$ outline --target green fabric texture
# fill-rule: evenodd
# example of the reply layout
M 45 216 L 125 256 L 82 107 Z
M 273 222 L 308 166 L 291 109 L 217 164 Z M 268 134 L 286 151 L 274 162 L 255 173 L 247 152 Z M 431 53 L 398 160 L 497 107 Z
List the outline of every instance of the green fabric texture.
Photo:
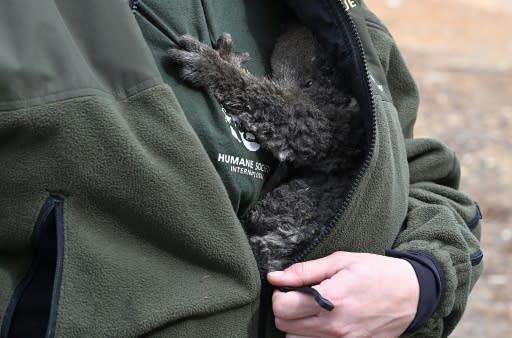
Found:
M 125 1 L 58 1 L 24 0 L 10 3 L 0 15 L 0 267 L 0 323 L 4 319 L 9 301 L 34 257 L 29 243 L 40 208 L 50 193 L 61 196 L 64 202 L 64 259 L 56 326 L 56 337 L 133 337 L 137 336 L 174 337 L 257 337 L 259 317 L 261 285 L 258 268 L 236 213 L 257 198 L 261 184 L 247 185 L 237 192 L 217 163 L 214 140 L 217 135 L 234 149 L 238 146 L 216 103 L 208 95 L 179 84 L 163 58 L 169 43 L 183 32 L 193 33 L 210 44 L 222 30 L 236 30 L 235 40 L 257 56 L 248 69 L 259 75 L 266 72 L 266 62 L 275 28 L 268 26 L 262 31 L 235 29 L 248 23 L 247 9 L 254 9 L 255 2 L 179 2 L 174 2 L 165 11 L 154 1 L 142 1 L 134 18 Z M 478 211 L 473 201 L 457 190 L 461 173 L 455 153 L 438 140 L 412 138 L 419 93 L 390 34 L 362 2 L 349 10 L 360 35 L 368 63 L 376 116 L 373 155 L 346 209 L 336 225 L 306 259 L 321 257 L 338 250 L 383 254 L 387 248 L 430 253 L 439 265 L 445 287 L 441 304 L 431 320 L 411 337 L 447 337 L 462 315 L 470 291 L 482 270 L 482 263 L 470 260 L 477 255 L 481 225 L 468 228 Z M 270 320 L 265 323 L 268 337 L 281 337 Z M 59 39 L 39 39 L 49 31 Z M 205 130 L 199 125 L 212 124 L 212 130 Z M 16 22 L 35 23 L 26 27 Z M 203 114 L 201 124 L 195 114 Z M 263 311 L 271 317 L 271 307 Z

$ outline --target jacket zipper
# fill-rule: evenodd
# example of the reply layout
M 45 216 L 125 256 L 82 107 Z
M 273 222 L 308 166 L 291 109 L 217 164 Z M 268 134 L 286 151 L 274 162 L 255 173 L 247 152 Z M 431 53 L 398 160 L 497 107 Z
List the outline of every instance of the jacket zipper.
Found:
M 351 36 L 356 43 L 357 50 L 356 57 L 360 57 L 357 65 L 360 74 L 364 74 L 364 83 L 365 85 L 364 92 L 368 94 L 366 98 L 370 104 L 370 116 L 371 120 L 370 129 L 370 139 L 368 143 L 368 153 L 364 160 L 362 165 L 355 178 L 339 210 L 332 219 L 322 230 L 310 245 L 293 260 L 296 263 L 304 260 L 306 256 L 312 252 L 320 242 L 322 242 L 334 227 L 348 207 L 358 186 L 366 172 L 374 155 L 376 140 L 376 110 L 374 96 L 374 92 L 370 80 L 370 74 L 362 42 L 354 22 L 352 18 L 345 8 L 342 0 L 324 0 L 333 9 L 333 13 L 339 24 L 346 28 L 346 24 L 348 23 Z
M 319 243 L 323 241 L 347 209 L 357 188 L 368 168 L 373 157 L 376 143 L 376 110 L 374 96 L 374 92 L 370 80 L 370 74 L 364 51 L 363 45 L 355 24 L 352 18 L 345 8 L 341 0 L 324 0 L 333 10 L 336 20 L 351 33 L 351 37 L 356 43 L 357 53 L 355 54 L 359 59 L 357 65 L 359 73 L 364 75 L 364 91 L 370 104 L 370 136 L 368 144 L 368 152 L 343 202 L 341 207 L 330 222 L 326 225 L 312 243 L 293 259 L 294 263 L 303 261 L 307 255 L 311 253 Z M 266 336 L 265 331 L 270 299 L 273 286 L 268 283 L 260 267 L 261 283 L 260 312 L 258 331 L 258 337 L 263 338 Z

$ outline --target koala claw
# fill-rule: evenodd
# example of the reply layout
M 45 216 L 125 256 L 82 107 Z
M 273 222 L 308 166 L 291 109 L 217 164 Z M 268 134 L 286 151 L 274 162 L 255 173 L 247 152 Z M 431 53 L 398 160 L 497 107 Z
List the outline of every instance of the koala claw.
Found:
M 221 58 L 226 61 L 238 67 L 240 67 L 246 62 L 250 59 L 249 53 L 245 52 L 241 53 L 235 53 L 233 50 L 233 41 L 230 33 L 222 33 L 217 42 L 217 50 Z
M 233 41 L 231 35 L 228 33 L 222 33 L 218 40 L 217 41 L 217 49 L 221 57 L 224 59 L 229 56 L 232 52 L 233 46 Z

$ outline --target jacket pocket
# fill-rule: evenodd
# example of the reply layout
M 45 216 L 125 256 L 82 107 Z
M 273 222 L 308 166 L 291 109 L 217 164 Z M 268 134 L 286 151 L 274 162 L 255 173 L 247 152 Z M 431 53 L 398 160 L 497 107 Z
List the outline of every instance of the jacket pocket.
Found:
M 63 249 L 63 199 L 56 196 L 49 196 L 40 212 L 33 230 L 32 241 L 33 258 L 31 265 L 19 284 L 15 289 L 6 311 L 0 335 L 1 338 L 21 337 L 25 338 L 36 337 L 53 337 L 54 333 L 62 271 Z

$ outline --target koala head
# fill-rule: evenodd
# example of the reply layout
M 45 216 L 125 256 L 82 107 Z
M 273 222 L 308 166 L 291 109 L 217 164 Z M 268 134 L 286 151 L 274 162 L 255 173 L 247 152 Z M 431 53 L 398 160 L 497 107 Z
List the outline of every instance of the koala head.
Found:
M 280 36 L 276 43 L 273 51 L 271 60 L 272 72 L 272 78 L 282 86 L 289 89 L 295 89 L 306 88 L 312 85 L 313 76 L 316 60 L 316 41 L 310 31 L 306 28 L 297 24 L 292 24 L 284 34 Z
M 310 30 L 304 26 L 294 23 L 288 27 L 287 31 L 278 38 L 273 51 L 271 60 L 272 72 L 272 79 L 281 86 L 287 89 L 300 91 L 300 94 L 307 96 L 315 101 L 315 97 L 321 94 L 324 96 L 327 92 L 331 92 L 339 85 L 339 77 L 326 53 L 315 38 Z
M 351 99 L 347 94 L 347 87 L 343 77 L 334 65 L 334 61 L 328 56 L 327 52 L 314 37 L 312 32 L 304 26 L 297 23 L 291 23 L 285 32 L 277 40 L 271 57 L 272 79 L 280 86 L 294 93 L 319 108 L 335 109 L 335 107 L 345 106 L 349 104 Z

